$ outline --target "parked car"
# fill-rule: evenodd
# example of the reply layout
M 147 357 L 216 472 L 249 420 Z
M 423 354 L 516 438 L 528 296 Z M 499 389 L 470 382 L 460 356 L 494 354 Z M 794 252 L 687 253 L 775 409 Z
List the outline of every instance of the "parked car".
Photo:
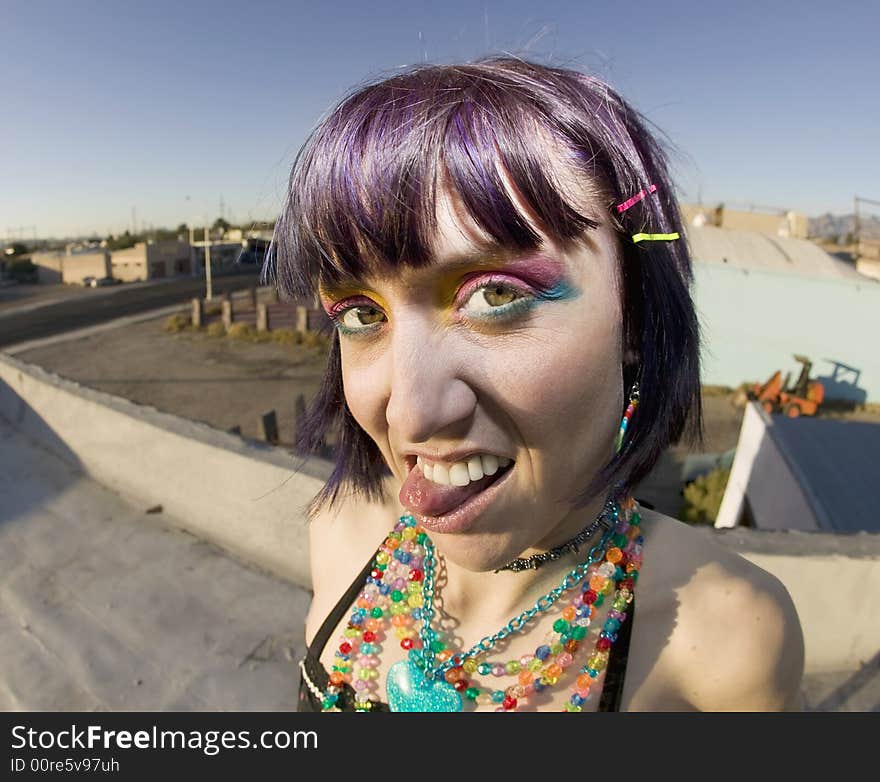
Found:
M 105 277 L 101 278 L 92 279 L 91 284 L 92 287 L 101 287 L 105 286 L 112 285 L 119 283 L 120 281 L 112 277 Z
M 92 284 L 96 277 L 92 276 L 85 276 L 82 281 L 82 285 L 85 287 L 92 287 Z

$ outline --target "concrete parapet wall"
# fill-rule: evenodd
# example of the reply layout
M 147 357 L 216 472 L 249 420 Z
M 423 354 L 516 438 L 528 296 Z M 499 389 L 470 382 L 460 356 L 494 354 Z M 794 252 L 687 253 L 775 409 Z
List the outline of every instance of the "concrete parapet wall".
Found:
M 305 461 L 279 450 L 101 392 L 87 388 L 0 353 L 0 415 L 31 440 L 77 466 L 100 483 L 147 507 L 161 505 L 167 521 L 301 586 L 311 588 L 305 508 L 333 469 L 329 462 L 315 458 Z
M 785 585 L 798 611 L 805 637 L 805 674 L 814 674 L 854 670 L 871 660 L 880 652 L 880 575 L 880 534 L 870 533 L 842 534 L 796 531 L 769 531 L 741 528 L 722 530 L 704 526 L 701 531 L 775 576 Z
M 311 586 L 305 507 L 329 476 L 333 465 L 316 457 L 304 463 L 285 452 L 78 385 L 5 354 L 0 354 L 0 415 L 31 440 L 85 471 L 99 482 L 147 508 L 162 504 L 165 520 L 220 546 L 245 560 L 310 590 Z M 799 613 L 805 636 L 807 675 L 855 670 L 878 654 L 880 640 L 880 535 L 863 533 L 851 535 L 794 531 L 768 531 L 739 528 L 720 530 L 708 526 L 696 528 L 779 578 L 788 590 Z

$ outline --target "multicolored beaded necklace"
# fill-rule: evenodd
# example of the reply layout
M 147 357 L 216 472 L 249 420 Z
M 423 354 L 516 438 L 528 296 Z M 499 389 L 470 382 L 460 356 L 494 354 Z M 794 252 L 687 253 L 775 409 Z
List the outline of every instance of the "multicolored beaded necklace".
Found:
M 620 626 L 626 619 L 642 559 L 639 507 L 630 496 L 618 503 L 609 500 L 603 513 L 608 518 L 602 538 L 592 547 L 586 560 L 568 573 L 557 588 L 538 599 L 534 606 L 511 620 L 494 635 L 485 637 L 466 652 L 454 653 L 431 626 L 433 614 L 435 551 L 432 541 L 411 515 L 402 515 L 377 552 L 374 566 L 357 598 L 337 648 L 328 687 L 320 695 L 323 711 L 340 711 L 336 704 L 346 683 L 355 688 L 355 711 L 370 711 L 377 698 L 379 654 L 389 626 L 401 647 L 408 652 L 407 658 L 392 665 L 386 677 L 387 702 L 392 711 L 461 711 L 465 700 L 477 705 L 494 703 L 498 712 L 515 711 L 520 702 L 557 684 L 584 640 L 597 608 L 610 596 L 611 606 L 593 650 L 578 672 L 564 711 L 579 712 L 590 696 L 594 683 L 606 666 Z M 497 642 L 520 629 L 549 608 L 567 591 L 575 594 L 533 654 L 495 664 L 484 658 Z M 484 688 L 472 681 L 473 674 L 516 677 L 516 683 L 502 688 Z

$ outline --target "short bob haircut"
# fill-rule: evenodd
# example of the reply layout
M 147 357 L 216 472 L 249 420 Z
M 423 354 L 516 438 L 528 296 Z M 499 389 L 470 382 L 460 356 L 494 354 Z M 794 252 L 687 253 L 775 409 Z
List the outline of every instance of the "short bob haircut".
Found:
M 703 438 L 699 367 L 699 327 L 690 293 L 692 270 L 664 150 L 647 129 L 648 121 L 605 83 L 589 75 L 506 56 L 485 58 L 465 65 L 420 65 L 352 92 L 318 123 L 295 158 L 286 198 L 261 275 L 288 298 L 315 301 L 321 283 L 338 283 L 401 266 L 419 268 L 434 263 L 429 242 L 436 225 L 435 198 L 438 176 L 445 174 L 475 223 L 493 239 L 488 249 L 522 252 L 537 249 L 542 241 L 508 195 L 497 167 L 501 164 L 547 235 L 564 247 L 598 224 L 564 196 L 547 161 L 553 154 L 596 199 L 596 214 L 607 216 L 620 237 L 624 400 L 635 380 L 640 384 L 640 402 L 620 450 L 590 481 L 573 506 L 581 508 L 601 493 L 629 491 L 650 472 L 664 449 L 687 433 L 693 442 Z M 334 330 L 327 369 L 318 393 L 298 428 L 295 448 L 301 453 L 315 453 L 333 427 L 339 426 L 335 469 L 308 507 L 310 520 L 327 501 L 332 506 L 343 483 L 372 500 L 385 501 L 384 478 L 392 474 L 377 445 L 356 422 L 344 399 L 338 333 Z M 614 206 L 653 184 L 657 191 L 620 214 Z M 681 240 L 634 242 L 632 236 L 638 233 L 681 233 Z

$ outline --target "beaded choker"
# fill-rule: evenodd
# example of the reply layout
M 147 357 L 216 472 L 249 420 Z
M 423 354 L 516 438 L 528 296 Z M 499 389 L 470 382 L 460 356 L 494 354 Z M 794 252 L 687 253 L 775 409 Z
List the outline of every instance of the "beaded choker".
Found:
M 555 561 L 568 552 L 577 553 L 579 549 L 596 531 L 601 526 L 610 526 L 610 519 L 615 507 L 613 502 L 609 499 L 598 517 L 571 539 L 561 545 L 546 552 L 542 552 L 526 558 L 517 558 L 506 565 L 493 571 L 497 573 L 506 570 L 516 572 L 531 569 L 536 569 L 548 561 Z
M 386 699 L 392 711 L 462 711 L 465 703 L 494 704 L 496 711 L 513 711 L 535 693 L 540 693 L 557 684 L 584 642 L 596 612 L 607 596 L 612 603 L 593 650 L 576 674 L 564 711 L 579 712 L 595 688 L 593 684 L 608 663 L 610 649 L 627 614 L 642 561 L 639 507 L 631 497 L 611 504 L 602 537 L 590 550 L 587 559 L 565 575 L 560 585 L 497 631 L 463 652 L 454 652 L 431 625 L 434 614 L 434 571 L 436 563 L 434 543 L 410 514 L 402 515 L 377 552 L 374 566 L 357 598 L 337 648 L 328 686 L 323 692 L 310 681 L 301 662 L 305 682 L 321 702 L 323 711 L 339 711 L 339 697 L 346 683 L 355 689 L 355 710 L 368 712 L 379 698 L 377 694 L 379 655 L 385 643 L 398 642 L 408 655 L 391 666 L 386 675 Z M 503 662 L 487 660 L 487 655 L 499 641 L 522 629 L 552 607 L 564 595 L 572 596 L 534 653 Z M 477 677 L 512 678 L 514 682 L 505 686 L 487 685 Z

